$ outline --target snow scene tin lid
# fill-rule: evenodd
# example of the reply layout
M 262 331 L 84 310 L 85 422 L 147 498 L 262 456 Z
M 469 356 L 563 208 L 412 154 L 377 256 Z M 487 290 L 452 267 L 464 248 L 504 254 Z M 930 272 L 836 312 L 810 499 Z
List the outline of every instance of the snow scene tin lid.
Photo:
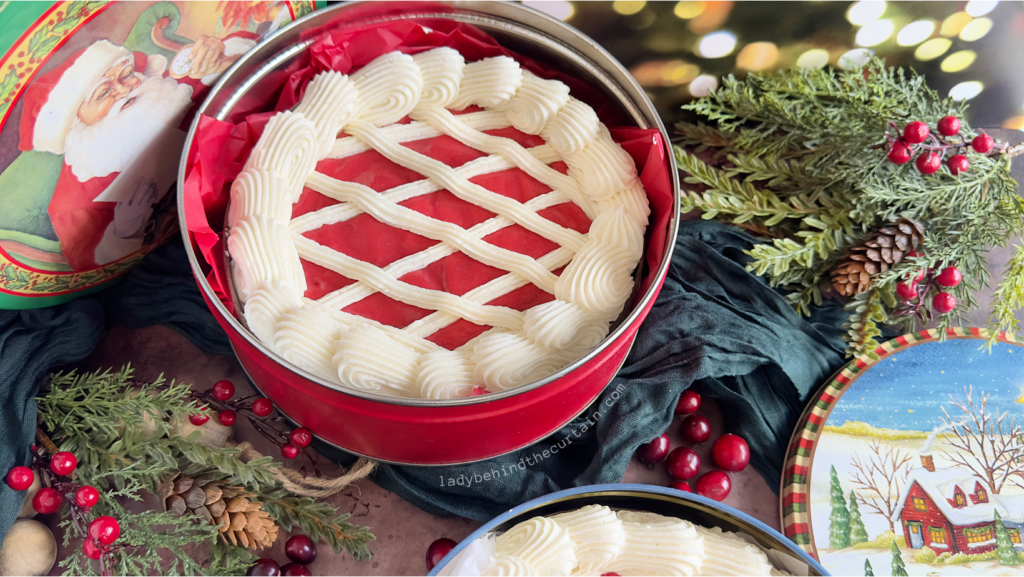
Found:
M 981 329 L 950 329 L 940 342 L 937 329 L 898 337 L 846 366 L 820 391 L 799 422 L 791 442 L 782 481 L 782 523 L 784 534 L 820 561 L 829 573 L 847 575 L 1024 575 L 1024 548 L 1020 534 L 1024 529 L 1024 340 L 1002 332 L 990 351 L 984 347 L 989 332 Z

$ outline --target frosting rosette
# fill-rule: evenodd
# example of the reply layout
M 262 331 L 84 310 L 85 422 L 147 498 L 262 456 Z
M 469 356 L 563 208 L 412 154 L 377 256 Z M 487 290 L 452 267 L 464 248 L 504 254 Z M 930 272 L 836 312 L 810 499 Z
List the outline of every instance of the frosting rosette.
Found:
M 758 547 L 732 532 L 725 532 L 720 527 L 708 528 L 696 526 L 698 533 L 703 537 L 704 547 L 706 558 L 701 568 L 701 575 L 710 576 L 758 576 L 771 575 L 774 568 L 763 551 Z
M 625 544 L 625 533 L 622 522 L 609 507 L 601 505 L 589 505 L 578 510 L 551 516 L 551 519 L 568 529 L 570 538 L 573 542 L 577 563 L 572 575 L 588 575 L 596 573 L 616 559 L 621 553 Z
M 541 575 L 569 575 L 576 564 L 574 546 L 567 529 L 550 518 L 542 517 L 535 517 L 516 526 L 498 537 L 496 544 L 496 556 L 501 557 L 516 557 L 527 562 Z

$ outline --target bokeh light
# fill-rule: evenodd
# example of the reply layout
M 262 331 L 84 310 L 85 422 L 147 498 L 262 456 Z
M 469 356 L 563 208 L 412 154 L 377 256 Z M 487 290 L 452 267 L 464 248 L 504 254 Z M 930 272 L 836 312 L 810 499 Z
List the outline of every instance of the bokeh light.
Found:
M 720 31 L 706 35 L 699 41 L 697 49 L 698 54 L 705 58 L 718 58 L 726 56 L 731 53 L 735 48 L 737 40 L 735 35 L 727 31 Z
M 676 60 L 665 63 L 661 70 L 661 79 L 664 86 L 676 86 L 685 84 L 690 82 L 699 75 L 700 69 L 698 66 L 679 60 Z
M 977 57 L 976 52 L 969 50 L 962 50 L 951 54 L 943 60 L 940 66 L 941 70 L 949 73 L 958 72 L 964 70 L 974 63 Z
M 993 21 L 988 18 L 978 18 L 973 20 L 963 27 L 959 34 L 959 38 L 964 41 L 969 42 L 978 40 L 985 36 L 992 29 Z
M 754 42 L 743 47 L 737 56 L 736 66 L 740 69 L 750 71 L 759 71 L 767 69 L 774 65 L 778 59 L 779 55 L 779 51 L 776 45 L 770 42 Z
M 622 15 L 632 15 L 641 11 L 646 5 L 646 0 L 617 0 L 613 3 L 612 7 L 615 12 Z
M 946 18 L 943 22 L 940 29 L 940 34 L 944 36 L 950 37 L 958 35 L 963 28 L 974 18 L 965 12 L 957 12 Z
M 948 51 L 953 42 L 945 38 L 935 38 L 922 44 L 916 49 L 914 54 L 915 58 L 921 61 L 928 61 L 936 59 Z
M 707 2 L 703 1 L 694 1 L 684 0 L 677 3 L 674 9 L 674 14 L 681 19 L 690 19 L 699 16 L 707 7 Z
M 925 41 L 934 33 L 935 27 L 935 22 L 930 20 L 919 20 L 906 25 L 899 32 L 897 36 L 897 44 L 901 46 L 913 46 Z
M 864 46 L 868 47 L 880 44 L 889 38 L 892 34 L 894 30 L 894 26 L 893 21 L 886 19 L 876 20 L 864 25 L 857 33 L 856 38 L 856 44 L 860 46 Z
M 952 87 L 949 92 L 950 97 L 957 101 L 968 100 L 972 99 L 982 92 L 984 85 L 978 81 L 969 81 L 967 82 L 962 82 Z
M 704 74 L 697 77 L 689 84 L 689 92 L 695 97 L 701 97 L 705 96 L 718 87 L 718 81 L 716 77 Z
M 846 70 L 858 68 L 866 64 L 874 54 L 874 51 L 863 48 L 856 48 L 846 52 L 839 57 L 838 62 L 840 68 Z
M 523 4 L 560 20 L 566 20 L 572 17 L 574 13 L 573 5 L 569 1 L 555 0 L 523 0 Z
M 886 9 L 887 5 L 885 1 L 877 0 L 861 0 L 851 5 L 847 11 L 846 15 L 849 22 L 855 25 L 861 26 L 878 19 L 883 15 Z
M 1017 117 L 1012 117 L 1003 122 L 1002 128 L 1009 129 L 1020 130 L 1024 130 L 1024 116 L 1015 116 Z
M 973 17 L 979 17 L 989 13 L 999 4 L 998 0 L 996 1 L 970 0 L 967 4 L 965 8 L 966 13 Z
M 800 68 L 820 68 L 824 66 L 828 63 L 830 56 L 829 52 L 826 49 L 816 48 L 807 51 L 800 55 L 796 62 L 796 66 Z

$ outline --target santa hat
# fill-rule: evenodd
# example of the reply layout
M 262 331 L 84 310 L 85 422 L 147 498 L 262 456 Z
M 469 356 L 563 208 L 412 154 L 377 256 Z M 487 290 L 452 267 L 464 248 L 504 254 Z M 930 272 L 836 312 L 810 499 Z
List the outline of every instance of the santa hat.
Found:
M 78 51 L 59 66 L 35 80 L 26 91 L 24 100 L 25 106 L 21 119 L 19 148 L 24 151 L 36 150 L 60 154 L 64 154 L 64 142 L 81 105 L 91 94 L 106 72 L 118 62 L 133 54 L 129 50 L 105 40 L 98 40 L 88 47 Z

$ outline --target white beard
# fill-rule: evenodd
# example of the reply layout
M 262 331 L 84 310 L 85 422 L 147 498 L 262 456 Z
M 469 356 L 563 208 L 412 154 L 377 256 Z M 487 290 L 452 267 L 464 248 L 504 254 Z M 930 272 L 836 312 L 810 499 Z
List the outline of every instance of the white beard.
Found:
M 115 103 L 106 117 L 89 127 L 76 117 L 66 139 L 64 160 L 71 168 L 74 175 L 80 182 L 122 171 L 132 163 L 140 153 L 145 150 L 168 131 L 177 130 L 182 118 L 191 105 L 192 87 L 185 84 L 179 84 L 172 79 L 138 74 L 143 83 L 125 98 Z M 128 107 L 123 109 L 123 104 L 132 97 L 137 99 Z

